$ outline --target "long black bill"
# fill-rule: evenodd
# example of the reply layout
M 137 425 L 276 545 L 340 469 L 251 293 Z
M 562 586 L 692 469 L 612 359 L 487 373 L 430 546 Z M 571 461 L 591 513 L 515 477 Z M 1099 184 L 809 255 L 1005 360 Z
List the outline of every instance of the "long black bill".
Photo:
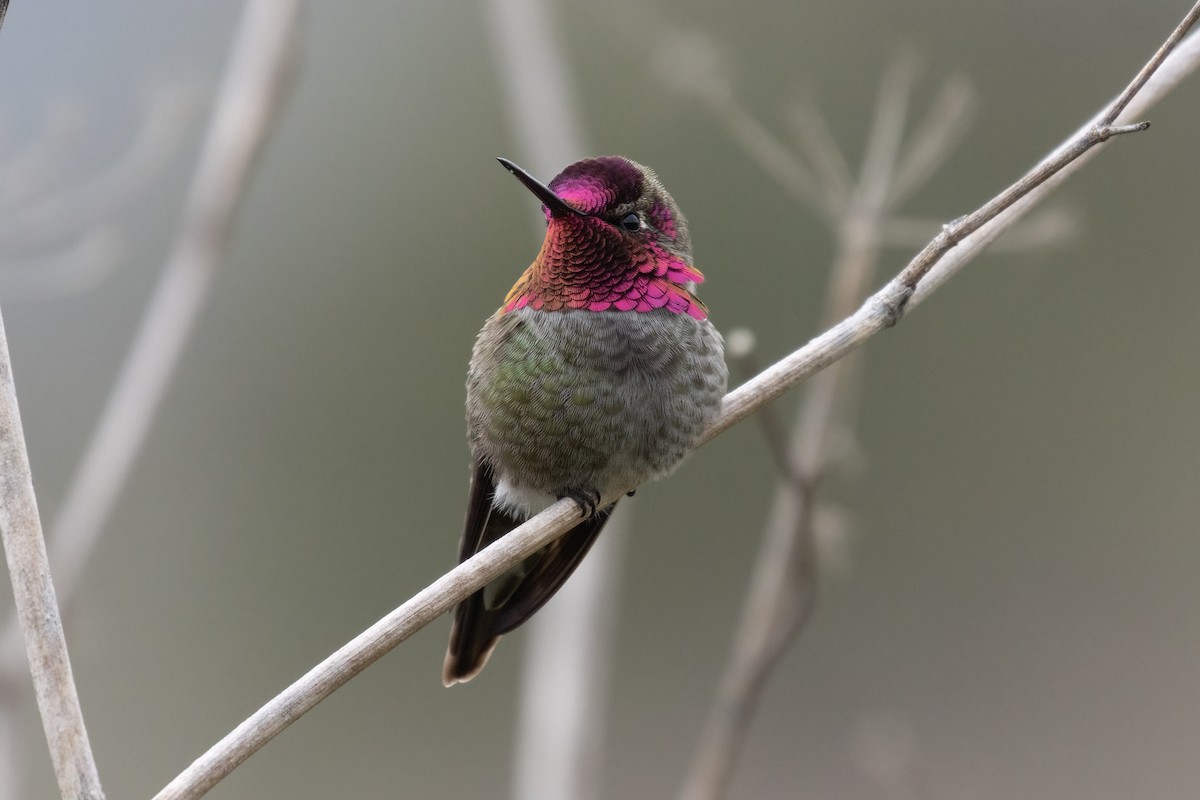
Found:
M 505 168 L 519 180 L 556 216 L 572 214 L 579 216 L 589 216 L 588 214 L 573 207 L 560 198 L 549 188 L 513 162 L 502 157 L 497 159 Z

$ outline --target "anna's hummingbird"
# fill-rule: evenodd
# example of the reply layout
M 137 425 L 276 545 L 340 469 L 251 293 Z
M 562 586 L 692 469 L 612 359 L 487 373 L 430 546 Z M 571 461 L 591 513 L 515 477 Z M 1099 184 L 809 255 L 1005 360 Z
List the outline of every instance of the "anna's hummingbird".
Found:
M 562 497 L 575 498 L 587 519 L 457 606 L 442 676 L 445 685 L 468 681 L 482 669 L 500 637 L 525 622 L 560 588 L 593 544 L 613 507 L 595 509 L 602 495 L 668 474 L 694 446 L 719 411 L 727 380 L 722 340 L 693 288 L 704 279 L 692 264 L 692 246 L 686 219 L 651 169 L 622 157 L 610 156 L 579 161 L 567 167 L 546 186 L 508 160 L 499 161 L 541 201 L 548 226 L 540 252 L 477 336 L 467 378 L 467 417 L 474 467 L 459 558 L 463 561 Z

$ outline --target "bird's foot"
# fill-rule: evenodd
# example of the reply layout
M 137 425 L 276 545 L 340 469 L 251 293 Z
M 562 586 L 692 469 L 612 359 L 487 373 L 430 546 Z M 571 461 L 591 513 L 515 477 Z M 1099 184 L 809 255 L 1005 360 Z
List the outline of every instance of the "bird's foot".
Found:
M 598 504 L 601 499 L 600 491 L 570 487 L 561 489 L 557 493 L 558 499 L 567 498 L 573 499 L 579 506 L 582 518 L 590 518 L 596 514 Z

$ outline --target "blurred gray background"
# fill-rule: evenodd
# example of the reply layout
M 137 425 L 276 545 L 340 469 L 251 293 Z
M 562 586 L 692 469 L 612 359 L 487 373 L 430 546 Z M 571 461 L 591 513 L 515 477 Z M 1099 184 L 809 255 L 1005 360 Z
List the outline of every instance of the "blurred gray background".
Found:
M 984 256 L 899 326 L 868 344 L 857 438 L 859 469 L 831 483 L 827 496 L 850 521 L 847 563 L 824 579 L 818 613 L 772 680 L 732 789 L 733 798 L 1188 798 L 1200 783 L 1200 339 L 1197 335 L 1200 81 L 1192 80 L 1151 113 L 1151 131 L 1116 142 L 1055 198 L 1079 215 L 1075 239 L 1033 252 Z M 147 797 L 289 681 L 452 566 L 466 497 L 463 376 L 474 334 L 536 252 L 532 200 L 493 159 L 522 156 L 507 122 L 485 15 L 474 3 L 312 2 L 306 10 L 299 78 L 242 206 L 227 263 L 66 626 L 76 675 L 103 782 L 110 798 Z M 554 7 L 587 135 L 599 153 L 621 153 L 653 166 L 689 216 L 715 324 L 752 327 L 766 363 L 816 334 L 832 246 L 827 230 L 758 168 L 711 113 L 658 78 L 657 43 L 684 32 L 716 41 L 741 102 L 783 137 L 786 104 L 798 98 L 820 106 L 852 161 L 862 153 L 881 75 L 899 46 L 912 45 L 925 63 L 918 107 L 951 72 L 969 77 L 978 97 L 976 120 L 945 167 L 906 207 L 913 216 L 943 221 L 969 211 L 1022 172 L 1120 90 L 1186 11 L 1184 2 L 693 2 L 658 0 L 650 6 L 565 2 Z M 669 798 L 678 786 L 728 645 L 776 476 L 759 431 L 748 422 L 698 452 L 671 480 L 639 490 L 624 571 L 602 789 L 608 797 Z M 497 797 L 507 791 L 521 633 L 508 638 L 480 680 L 448 691 L 438 681 L 448 623 L 443 620 L 417 635 L 289 729 L 213 791 L 212 798 Z M 212 97 L 240 11 L 239 3 L 16 2 L 0 36 L 0 164 L 45 138 L 56 114 L 81 115 L 83 135 L 64 150 L 56 187 L 81 183 L 124 153 L 157 89 L 186 86 Z M 85 290 L 0 292 L 41 509 L 52 520 L 170 245 L 205 120 L 203 107 L 153 185 L 111 219 L 122 245 L 113 273 Z M 31 701 L 21 745 L 31 799 L 57 796 Z M 906 786 L 879 785 L 880 755 L 898 761 Z M 916 248 L 888 250 L 881 269 L 892 275 Z

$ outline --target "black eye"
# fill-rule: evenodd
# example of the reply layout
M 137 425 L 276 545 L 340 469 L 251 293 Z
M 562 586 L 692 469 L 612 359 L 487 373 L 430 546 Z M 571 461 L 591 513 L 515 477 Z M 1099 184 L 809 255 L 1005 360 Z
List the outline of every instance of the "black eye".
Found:
M 629 213 L 620 220 L 620 224 L 626 231 L 637 231 L 641 229 L 642 225 L 640 217 L 635 213 Z

